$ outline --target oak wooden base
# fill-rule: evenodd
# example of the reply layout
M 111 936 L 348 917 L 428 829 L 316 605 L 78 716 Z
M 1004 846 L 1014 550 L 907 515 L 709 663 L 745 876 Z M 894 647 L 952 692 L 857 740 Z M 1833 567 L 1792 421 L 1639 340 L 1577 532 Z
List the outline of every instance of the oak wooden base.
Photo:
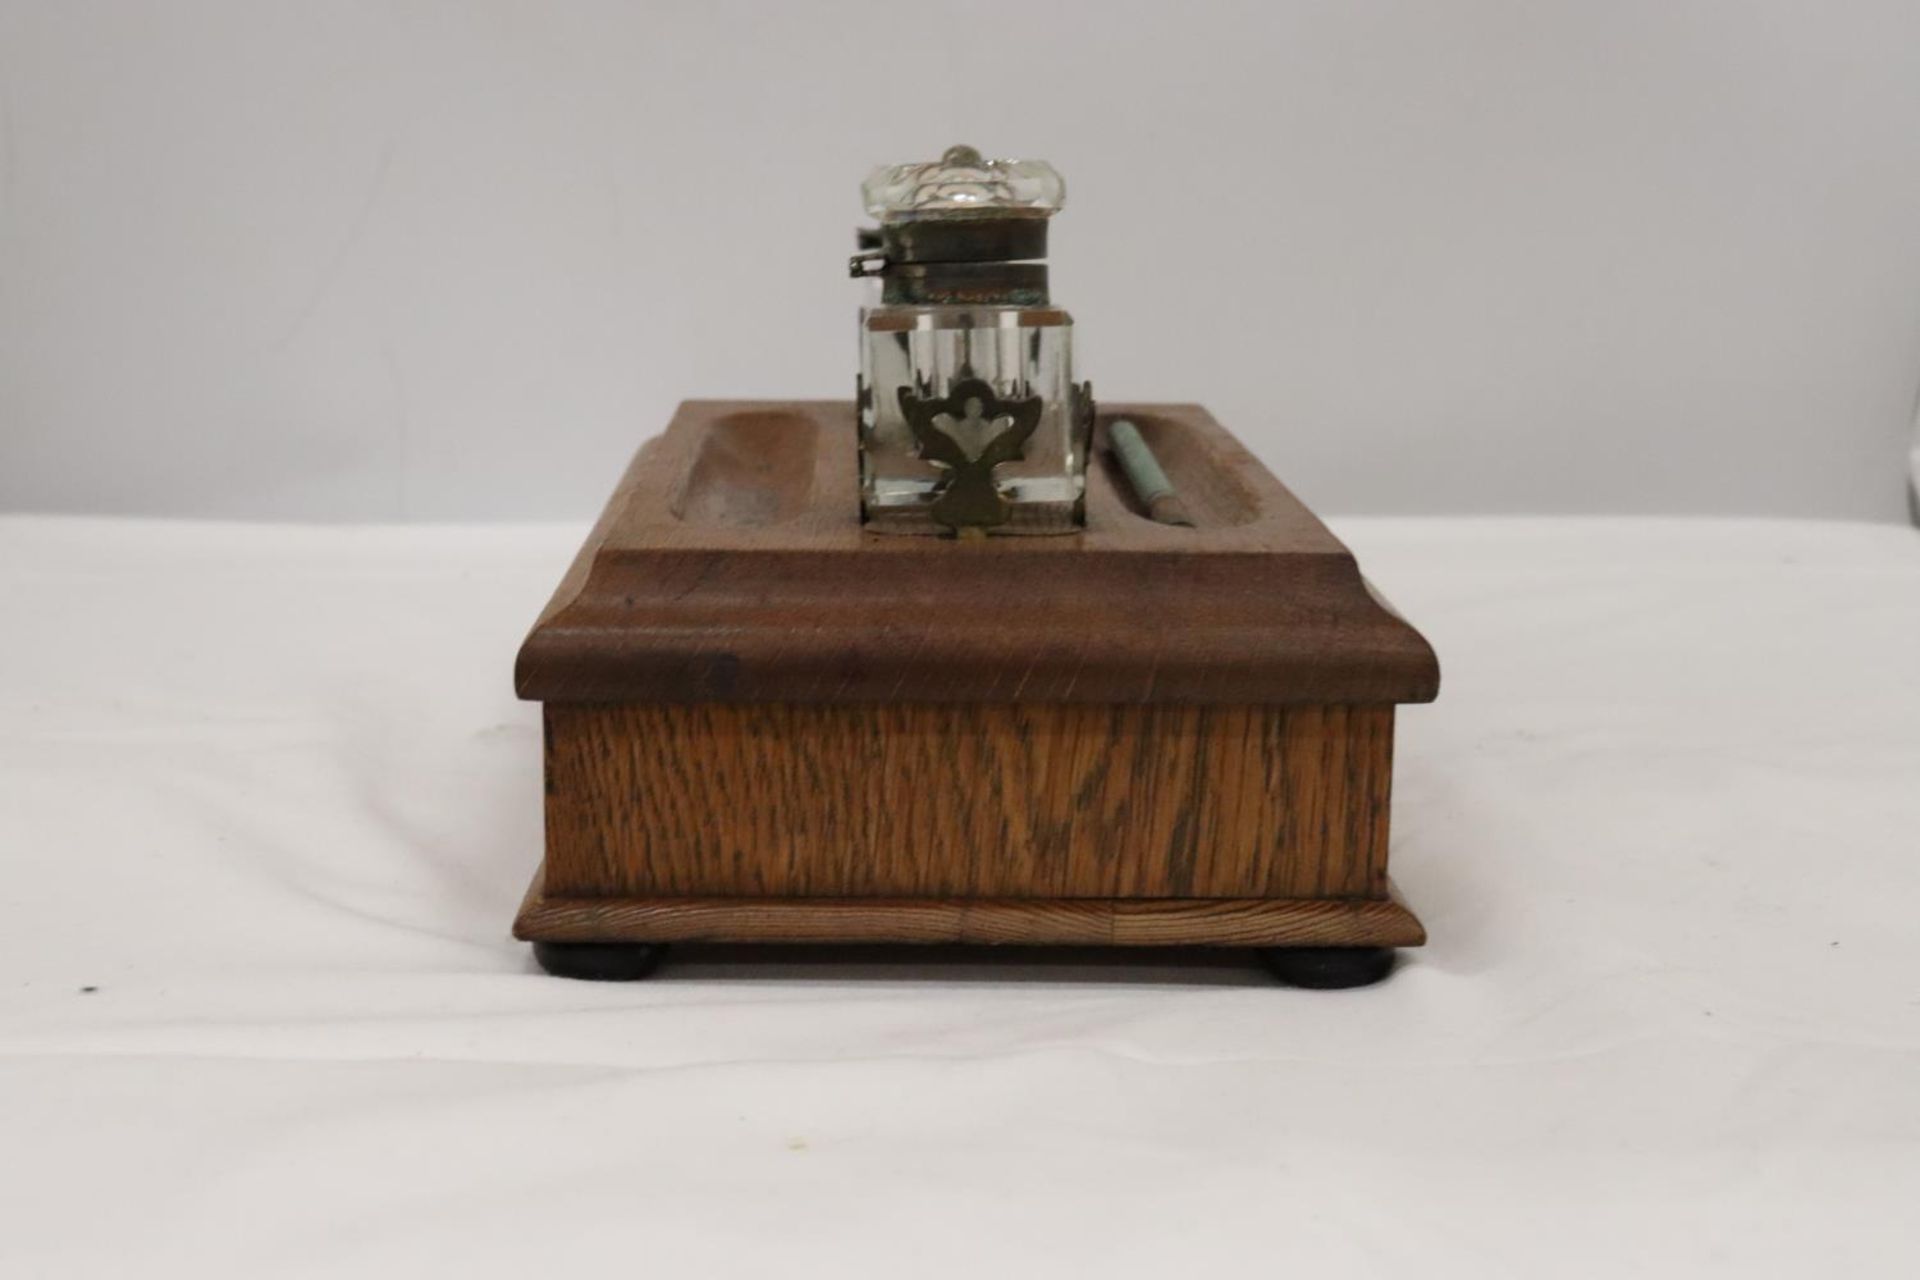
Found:
M 755 898 L 549 897 L 544 890 L 544 870 L 534 878 L 513 927 L 516 938 L 542 942 L 926 943 L 1266 947 L 1411 947 L 1425 943 L 1425 929 L 1395 893 L 1384 899 L 986 899 L 967 900 Z
M 1425 931 L 1391 892 L 1387 876 L 1395 708 L 1435 697 L 1440 672 L 1430 646 L 1368 586 L 1350 552 L 1202 408 L 1186 404 L 1112 407 L 1095 431 L 1094 453 L 1115 414 L 1131 419 L 1180 493 L 1190 524 L 1158 523 L 1111 465 L 1089 468 L 1083 531 L 1067 536 L 953 541 L 880 535 L 862 527 L 851 403 L 688 402 L 661 438 L 644 446 L 518 656 L 517 692 L 545 704 L 545 860 L 514 926 L 552 972 L 592 978 L 639 977 L 672 942 L 1016 944 L 1269 949 L 1275 969 L 1300 986 L 1350 986 L 1378 980 Z

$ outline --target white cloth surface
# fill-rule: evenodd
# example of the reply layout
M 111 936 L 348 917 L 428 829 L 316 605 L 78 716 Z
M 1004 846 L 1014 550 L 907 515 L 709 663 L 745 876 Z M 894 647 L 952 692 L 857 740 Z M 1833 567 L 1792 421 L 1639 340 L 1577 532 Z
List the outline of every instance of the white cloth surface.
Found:
M 539 716 L 510 693 L 512 653 L 581 538 L 582 527 L 323 528 L 15 518 L 0 534 L 0 1276 L 433 1276 L 1913 1276 L 1920 1268 L 1920 535 L 1903 527 L 1759 521 L 1351 520 L 1336 522 L 1377 585 L 1431 638 L 1443 660 L 1441 701 L 1400 714 L 1393 859 L 1396 880 L 1432 935 L 1383 986 L 1334 994 L 1285 989 L 1246 969 L 1144 964 L 687 964 L 638 984 L 585 984 L 542 976 L 506 930 L 541 849 Z

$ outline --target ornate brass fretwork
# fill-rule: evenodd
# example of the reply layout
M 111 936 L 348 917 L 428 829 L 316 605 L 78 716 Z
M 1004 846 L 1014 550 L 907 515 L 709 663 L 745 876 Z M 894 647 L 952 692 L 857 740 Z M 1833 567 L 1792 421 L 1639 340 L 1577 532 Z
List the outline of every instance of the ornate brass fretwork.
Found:
M 969 528 L 986 529 L 1008 522 L 1012 507 L 996 486 L 993 473 L 998 465 L 1024 458 L 1023 447 L 1038 426 L 1044 403 L 1039 396 L 1004 401 L 984 379 L 969 377 L 956 382 L 946 398 L 922 397 L 914 387 L 899 388 L 899 402 L 916 442 L 918 456 L 943 470 L 946 474 L 928 511 L 934 521 L 957 532 Z M 970 454 L 962 440 L 986 437 L 976 453 Z M 988 438 L 985 431 L 1002 422 L 1008 424 Z

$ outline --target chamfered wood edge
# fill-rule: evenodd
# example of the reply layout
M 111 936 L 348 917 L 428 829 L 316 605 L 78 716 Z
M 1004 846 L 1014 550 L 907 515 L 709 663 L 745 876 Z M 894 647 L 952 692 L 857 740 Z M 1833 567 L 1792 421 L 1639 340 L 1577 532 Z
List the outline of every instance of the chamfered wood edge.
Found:
M 547 942 L 938 943 L 1141 946 L 1178 945 L 1255 947 L 1300 945 L 1416 947 L 1425 943 L 1425 929 L 1392 888 L 1386 899 L 953 899 L 549 898 L 544 894 L 544 865 L 531 883 L 512 930 L 517 939 Z

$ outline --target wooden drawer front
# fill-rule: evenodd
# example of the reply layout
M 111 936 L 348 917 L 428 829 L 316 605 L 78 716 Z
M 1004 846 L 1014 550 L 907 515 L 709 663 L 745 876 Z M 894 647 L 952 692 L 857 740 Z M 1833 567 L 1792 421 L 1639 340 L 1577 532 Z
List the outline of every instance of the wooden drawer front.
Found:
M 921 705 L 549 704 L 547 718 L 547 892 L 564 896 L 1212 898 L 1385 897 L 1392 706 Z

